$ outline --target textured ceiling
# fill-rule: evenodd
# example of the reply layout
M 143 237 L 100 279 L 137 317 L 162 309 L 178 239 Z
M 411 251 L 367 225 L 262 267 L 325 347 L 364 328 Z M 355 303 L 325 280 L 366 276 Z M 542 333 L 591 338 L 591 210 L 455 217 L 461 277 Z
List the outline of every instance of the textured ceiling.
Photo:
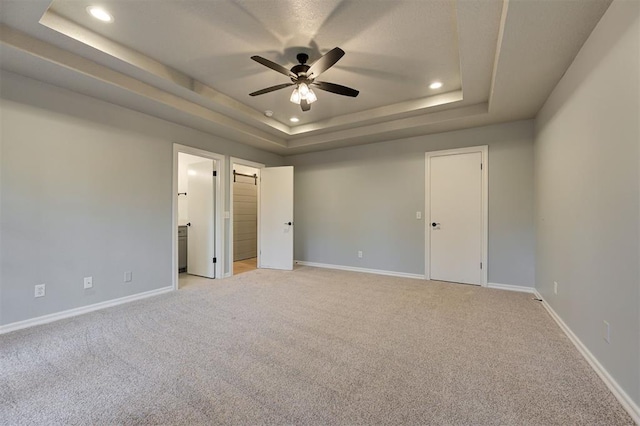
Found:
M 185 125 L 285 155 L 534 117 L 612 0 L 510 0 L 407 1 L 395 0 L 330 0 L 308 1 L 281 0 L 155 1 L 107 0 L 99 2 L 116 18 L 109 25 L 92 19 L 85 9 L 94 2 L 79 0 L 1 0 L 1 68 L 19 73 Z M 290 88 L 252 98 L 247 93 L 289 81 L 283 76 L 249 59 L 256 54 L 291 68 L 298 52 L 308 53 L 312 62 L 337 45 L 347 54 L 319 79 L 360 89 L 358 98 L 349 98 L 317 90 L 318 100 L 307 113 L 289 101 Z M 436 80 L 444 82 L 442 89 L 430 90 L 427 85 Z M 264 117 L 264 110 L 274 111 L 273 118 Z M 288 120 L 294 115 L 301 119 L 295 125 Z

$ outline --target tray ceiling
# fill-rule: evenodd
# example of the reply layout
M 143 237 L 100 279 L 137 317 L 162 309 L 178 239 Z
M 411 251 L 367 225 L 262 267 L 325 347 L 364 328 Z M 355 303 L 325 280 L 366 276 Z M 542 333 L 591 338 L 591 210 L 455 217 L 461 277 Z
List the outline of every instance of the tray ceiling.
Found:
M 104 0 L 98 3 L 115 17 L 112 23 L 99 22 L 87 13 L 87 7 L 95 3 L 82 0 L 24 1 L 2 0 L 2 68 L 228 138 L 285 155 L 533 117 L 556 84 L 608 6 L 611 0 L 564 1 L 558 2 L 527 0 L 504 2 L 500 0 L 416 1 L 383 0 L 257 1 L 146 1 Z M 307 113 L 289 101 L 292 87 L 252 98 L 248 93 L 289 80 L 249 59 L 257 54 L 289 68 L 296 64 L 296 53 L 308 53 L 312 62 L 337 45 L 347 54 L 320 79 L 359 89 L 360 95 L 354 99 L 316 90 L 318 100 Z M 428 88 L 433 81 L 443 82 L 441 89 Z M 264 115 L 266 109 L 273 112 L 272 118 Z M 295 116 L 301 121 L 294 124 L 289 119 Z

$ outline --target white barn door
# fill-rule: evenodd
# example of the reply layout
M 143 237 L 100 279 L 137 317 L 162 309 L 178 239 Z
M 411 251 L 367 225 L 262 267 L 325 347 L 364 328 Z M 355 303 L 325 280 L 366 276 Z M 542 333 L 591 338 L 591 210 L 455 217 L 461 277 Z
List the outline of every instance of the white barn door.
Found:
M 435 153 L 427 153 L 427 185 L 426 189 L 427 203 L 427 275 L 428 279 L 479 285 L 486 285 L 486 217 L 485 213 L 486 203 L 486 192 L 485 188 L 486 170 L 483 158 L 487 153 L 477 149 L 443 151 Z

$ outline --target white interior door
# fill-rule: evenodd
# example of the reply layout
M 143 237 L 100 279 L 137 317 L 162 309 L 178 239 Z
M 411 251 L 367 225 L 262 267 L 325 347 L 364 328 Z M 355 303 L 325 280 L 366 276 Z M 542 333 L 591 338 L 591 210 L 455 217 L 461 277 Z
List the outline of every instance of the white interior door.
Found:
M 293 166 L 263 168 L 261 172 L 259 226 L 259 268 L 265 268 L 287 270 L 293 270 Z
M 429 279 L 481 285 L 483 281 L 482 263 L 483 259 L 483 176 L 481 151 L 457 154 L 428 156 L 429 186 L 426 191 L 429 198 L 429 264 Z
M 214 167 L 213 160 L 203 160 L 205 161 L 189 164 L 188 169 L 187 211 L 190 225 L 188 229 L 187 273 L 215 279 L 215 266 L 214 262 L 215 254 L 215 186 L 213 173 Z

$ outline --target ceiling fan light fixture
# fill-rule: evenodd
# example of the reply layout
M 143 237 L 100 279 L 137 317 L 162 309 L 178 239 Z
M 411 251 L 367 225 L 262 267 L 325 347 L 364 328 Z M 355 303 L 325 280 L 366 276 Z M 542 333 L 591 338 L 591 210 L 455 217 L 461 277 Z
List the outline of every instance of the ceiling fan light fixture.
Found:
M 292 93 L 290 100 L 291 102 L 296 104 L 300 104 L 301 100 L 300 92 L 299 91 L 297 87 Z
M 306 83 L 299 83 L 292 93 L 290 99 L 291 103 L 300 104 L 302 100 L 306 100 L 308 104 L 310 104 L 317 101 L 317 97 L 313 90 L 309 88 Z
M 312 89 L 309 89 L 309 92 L 306 99 L 309 104 L 313 103 L 313 102 L 317 101 L 317 97 L 315 93 L 314 93 Z
M 298 90 L 302 99 L 306 99 L 310 89 L 309 88 L 306 83 L 300 83 L 298 86 Z

